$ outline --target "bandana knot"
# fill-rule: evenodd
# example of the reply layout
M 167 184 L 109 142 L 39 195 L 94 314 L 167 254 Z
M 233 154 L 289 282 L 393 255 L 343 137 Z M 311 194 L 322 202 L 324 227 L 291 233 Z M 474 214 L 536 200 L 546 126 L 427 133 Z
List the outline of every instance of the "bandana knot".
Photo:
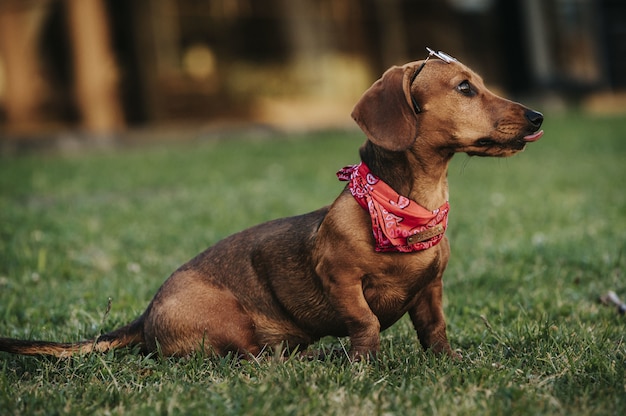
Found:
M 369 212 L 372 223 L 372 230 L 376 243 L 375 251 L 380 252 L 396 251 L 401 252 L 411 252 L 425 250 L 438 244 L 443 238 L 448 222 L 449 203 L 445 202 L 440 208 L 430 211 L 406 197 L 398 194 L 388 185 L 373 174 L 364 162 L 354 165 L 347 166 L 336 173 L 340 181 L 349 181 L 349 188 L 352 195 L 361 206 Z

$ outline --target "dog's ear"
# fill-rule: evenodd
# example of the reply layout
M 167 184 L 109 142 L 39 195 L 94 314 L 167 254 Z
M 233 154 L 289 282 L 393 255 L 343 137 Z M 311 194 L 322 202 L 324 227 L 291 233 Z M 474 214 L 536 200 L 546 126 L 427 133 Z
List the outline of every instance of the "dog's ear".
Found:
M 417 136 L 417 117 L 412 104 L 410 88 L 410 82 L 412 75 L 415 70 L 414 65 L 406 65 L 401 67 L 395 66 L 387 70 L 380 79 L 375 82 L 363 95 L 353 109 L 352 117 L 367 136 L 370 141 L 386 149 L 394 151 L 402 151 L 411 147 Z

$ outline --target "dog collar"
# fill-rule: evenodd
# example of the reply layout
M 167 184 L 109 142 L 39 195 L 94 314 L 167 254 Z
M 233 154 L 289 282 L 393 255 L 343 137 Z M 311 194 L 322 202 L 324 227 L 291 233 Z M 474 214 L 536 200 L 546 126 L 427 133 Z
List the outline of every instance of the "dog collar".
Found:
M 354 165 L 348 165 L 336 173 L 340 181 L 349 181 L 349 188 L 352 195 L 361 206 L 369 212 L 372 223 L 372 229 L 376 244 L 375 251 L 380 252 L 396 251 L 401 252 L 411 252 L 425 250 L 436 245 L 443 239 L 448 221 L 449 203 L 445 202 L 441 207 L 433 211 L 428 210 L 417 203 L 397 193 L 388 185 L 373 174 L 364 162 Z

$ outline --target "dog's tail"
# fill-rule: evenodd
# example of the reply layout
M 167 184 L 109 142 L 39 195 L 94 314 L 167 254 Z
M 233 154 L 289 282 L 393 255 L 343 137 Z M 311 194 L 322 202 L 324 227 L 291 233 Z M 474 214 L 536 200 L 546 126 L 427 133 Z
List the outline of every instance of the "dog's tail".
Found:
M 63 343 L 44 341 L 33 341 L 8 338 L 0 338 L 0 351 L 16 354 L 27 355 L 39 355 L 54 356 L 63 358 L 78 354 L 86 354 L 92 352 L 105 352 L 111 349 L 137 345 L 144 345 L 143 326 L 143 319 L 139 318 L 131 323 L 114 331 L 104 334 L 92 340 L 83 341 L 74 343 Z

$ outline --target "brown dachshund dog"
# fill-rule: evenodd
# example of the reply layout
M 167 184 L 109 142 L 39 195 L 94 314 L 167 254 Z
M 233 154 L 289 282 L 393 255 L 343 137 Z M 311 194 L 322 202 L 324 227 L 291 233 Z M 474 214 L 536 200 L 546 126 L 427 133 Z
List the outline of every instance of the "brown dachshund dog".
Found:
M 61 343 L 0 338 L 0 351 L 20 354 L 65 356 L 139 344 L 144 352 L 160 351 L 163 355 L 184 356 L 203 349 L 218 354 L 233 353 L 242 357 L 259 355 L 265 347 L 281 346 L 287 351 L 302 350 L 323 336 L 350 336 L 350 357 L 356 359 L 373 356 L 379 351 L 379 334 L 408 312 L 423 348 L 455 356 L 448 342 L 442 306 L 442 276 L 450 254 L 446 236 L 448 191 L 447 176 L 448 163 L 457 151 L 480 156 L 510 156 L 524 149 L 527 143 L 540 139 L 543 115 L 488 91 L 479 75 L 446 54 L 430 51 L 428 59 L 391 68 L 364 93 L 351 114 L 368 138 L 360 150 L 362 164 L 342 170 L 340 177 L 351 182 L 331 205 L 303 215 L 271 221 L 227 237 L 176 270 L 162 286 L 144 313 L 130 324 L 89 341 L 74 343 Z

